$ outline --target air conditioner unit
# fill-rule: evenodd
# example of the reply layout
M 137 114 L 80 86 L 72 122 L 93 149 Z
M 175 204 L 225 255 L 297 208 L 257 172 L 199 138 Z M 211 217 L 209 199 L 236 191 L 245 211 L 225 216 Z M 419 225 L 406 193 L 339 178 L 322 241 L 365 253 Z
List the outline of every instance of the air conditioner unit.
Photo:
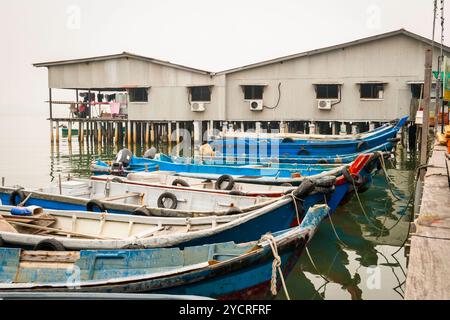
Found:
M 199 102 L 192 102 L 191 105 L 191 111 L 194 112 L 204 112 L 205 110 L 205 103 Z
M 262 111 L 263 109 L 263 100 L 251 100 L 250 102 L 249 100 L 250 110 L 253 111 Z
M 332 108 L 332 101 L 330 100 L 318 100 L 318 109 L 321 110 L 331 110 Z

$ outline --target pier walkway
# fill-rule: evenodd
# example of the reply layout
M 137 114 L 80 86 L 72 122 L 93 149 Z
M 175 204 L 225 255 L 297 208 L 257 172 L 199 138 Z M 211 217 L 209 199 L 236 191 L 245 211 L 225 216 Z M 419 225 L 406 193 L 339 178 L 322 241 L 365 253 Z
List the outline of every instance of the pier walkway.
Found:
M 412 300 L 450 300 L 450 191 L 446 163 L 450 166 L 450 162 L 446 157 L 447 147 L 436 144 L 433 149 L 423 186 L 423 192 L 419 215 L 415 221 L 416 230 L 411 236 L 411 247 L 406 285 L 405 299 Z

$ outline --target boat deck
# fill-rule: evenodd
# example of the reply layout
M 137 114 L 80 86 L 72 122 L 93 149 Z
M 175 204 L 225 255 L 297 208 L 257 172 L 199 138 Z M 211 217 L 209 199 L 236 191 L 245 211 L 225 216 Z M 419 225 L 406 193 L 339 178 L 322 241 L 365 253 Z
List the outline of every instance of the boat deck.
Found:
M 422 201 L 419 215 L 415 222 L 416 231 L 411 238 L 411 250 L 406 285 L 405 299 L 414 300 L 450 300 L 450 191 L 446 163 L 450 166 L 450 162 L 445 155 L 447 147 L 435 144 L 429 163 L 432 167 L 428 168 L 424 181 Z

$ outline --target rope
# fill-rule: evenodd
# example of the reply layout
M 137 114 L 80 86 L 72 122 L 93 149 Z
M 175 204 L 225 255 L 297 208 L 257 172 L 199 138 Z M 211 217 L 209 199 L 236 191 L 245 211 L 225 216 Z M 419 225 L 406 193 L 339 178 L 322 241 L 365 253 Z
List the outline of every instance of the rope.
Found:
M 274 256 L 274 260 L 272 264 L 271 290 L 272 293 L 275 297 L 277 294 L 277 269 L 278 271 L 287 300 L 291 300 L 286 286 L 284 277 L 281 268 L 281 259 L 278 253 L 278 251 L 275 238 L 271 234 L 267 234 L 263 236 L 262 235 L 261 241 L 267 241 L 272 251 Z
M 297 203 L 297 200 L 301 202 L 302 202 L 305 200 L 297 197 L 292 193 L 290 195 L 293 201 L 295 207 L 296 215 L 297 222 L 300 227 L 301 222 L 300 224 L 300 222 L 299 211 Z
M 381 161 L 380 162 L 390 191 L 393 196 L 398 200 L 402 200 L 400 197 L 395 194 L 392 188 L 392 184 L 396 189 L 399 189 L 399 187 L 395 185 L 395 183 L 390 177 L 387 172 L 386 165 L 383 155 L 381 152 L 378 152 L 380 156 Z

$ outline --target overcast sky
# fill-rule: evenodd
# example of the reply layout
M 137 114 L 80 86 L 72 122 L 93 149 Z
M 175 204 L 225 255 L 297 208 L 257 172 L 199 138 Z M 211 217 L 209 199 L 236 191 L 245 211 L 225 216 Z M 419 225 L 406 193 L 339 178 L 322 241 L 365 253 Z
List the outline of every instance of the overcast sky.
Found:
M 43 102 L 47 97 L 47 69 L 34 69 L 31 63 L 117 53 L 125 51 L 212 71 L 217 71 L 289 54 L 336 44 L 402 28 L 429 38 L 432 32 L 432 0 L 319 0 L 312 1 L 298 0 L 94 0 L 0 0 L 0 39 L 1 43 L 0 58 L 0 115 L 10 113 L 23 113 L 48 114 Z M 446 44 L 450 44 L 450 23 L 445 32 Z M 440 27 L 436 35 L 440 38 Z M 446 14 L 448 23 L 450 15 Z

